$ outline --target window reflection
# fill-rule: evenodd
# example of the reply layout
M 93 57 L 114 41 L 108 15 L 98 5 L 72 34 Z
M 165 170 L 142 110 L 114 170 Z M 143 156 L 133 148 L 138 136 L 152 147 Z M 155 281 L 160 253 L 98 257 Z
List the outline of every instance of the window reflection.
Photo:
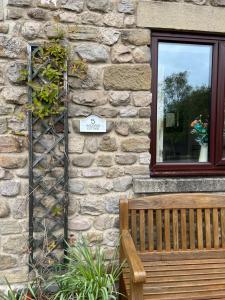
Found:
M 163 42 L 159 43 L 158 56 L 158 77 L 157 110 L 157 162 L 176 162 L 180 163 L 185 162 L 207 162 L 209 155 L 208 146 L 209 134 L 211 90 L 212 47 L 211 45 L 182 44 L 180 43 L 167 43 Z

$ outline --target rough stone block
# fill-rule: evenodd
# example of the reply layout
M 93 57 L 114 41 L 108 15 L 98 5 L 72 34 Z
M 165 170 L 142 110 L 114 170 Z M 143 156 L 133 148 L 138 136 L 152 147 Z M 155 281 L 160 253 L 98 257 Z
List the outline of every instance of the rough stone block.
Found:
M 99 29 L 99 42 L 100 40 L 103 44 L 108 45 L 110 46 L 115 44 L 119 39 L 120 35 L 120 31 L 110 28 L 105 28 L 103 27 Z
M 128 122 L 122 121 L 117 121 L 115 125 L 115 129 L 116 133 L 118 133 L 120 135 L 124 136 L 128 136 L 129 134 L 129 126 Z
M 135 106 L 140 107 L 145 107 L 149 106 L 152 101 L 152 94 L 149 92 L 135 92 L 132 94 L 133 98 L 133 102 Z
M 117 178 L 113 180 L 113 190 L 117 192 L 124 192 L 128 190 L 130 187 L 131 189 L 132 183 L 132 176 L 122 176 L 124 177 Z
M 76 158 L 73 158 L 72 162 L 74 166 L 81 167 L 90 167 L 92 164 L 94 160 L 94 156 L 93 156 L 89 154 L 83 154 L 85 155 L 81 155 L 74 157 Z
M 99 148 L 101 151 L 105 151 L 112 152 L 117 150 L 118 148 L 116 139 L 113 137 L 107 136 L 103 136 L 102 140 L 100 141 Z
M 141 137 L 137 138 L 127 138 L 127 139 L 122 141 L 121 144 L 122 151 L 127 152 L 135 152 L 139 153 L 148 151 L 150 147 L 150 143 L 149 138 L 145 137 Z
M 32 4 L 32 0 L 8 0 L 8 5 L 16 6 L 20 7 L 24 7 L 31 6 Z
M 137 156 L 133 154 L 118 154 L 115 156 L 115 160 L 117 164 L 124 165 L 131 165 L 135 163 L 136 163 L 137 159 Z
M 98 150 L 99 146 L 99 142 L 97 138 L 95 137 L 88 137 L 87 139 L 86 137 L 85 145 L 87 150 L 91 153 L 96 153 Z
M 118 110 L 114 108 L 102 107 L 97 107 L 93 109 L 93 113 L 97 113 L 96 114 L 106 118 L 113 118 L 117 117 L 117 116 L 119 112 Z
M 27 162 L 27 157 L 23 156 L 12 156 L 3 154 L 3 155 L 0 156 L 0 167 L 8 169 L 12 169 L 21 168 L 25 167 L 25 166 Z
M 31 18 L 39 20 L 45 20 L 47 17 L 47 11 L 41 8 L 32 8 L 27 11 L 27 15 Z
M 100 155 L 97 157 L 96 164 L 97 162 L 97 166 L 105 167 L 109 167 L 113 165 L 113 161 L 112 156 L 108 155 Z
M 0 95 L 7 103 L 11 104 L 15 104 L 22 105 L 26 103 L 27 101 L 27 88 L 23 87 L 10 86 L 6 86 L 2 91 Z
M 30 21 L 25 23 L 24 22 L 21 33 L 24 38 L 28 40 L 33 40 L 40 36 L 41 26 L 39 23 Z
M 116 65 L 112 66 L 109 66 L 105 68 L 104 73 L 104 85 L 106 89 L 123 90 L 130 90 L 134 91 L 141 90 L 150 90 L 150 66 L 148 65 L 120 65 L 114 66 Z
M 90 90 L 95 89 L 99 89 L 99 87 L 102 81 L 102 71 L 101 67 L 93 66 L 89 65 L 88 68 L 85 78 L 72 77 L 69 77 L 69 86 L 74 89 L 86 89 Z M 72 76 L 74 75 L 69 73 L 70 76 Z
M 155 28 L 179 30 L 188 30 L 208 32 L 220 32 L 224 33 L 224 28 L 225 10 L 219 7 L 215 7 L 208 5 L 196 5 L 178 2 L 162 1 L 150 1 L 140 0 L 138 5 L 137 14 L 137 25 L 140 27 Z M 208 21 L 213 19 L 213 22 Z
M 71 179 L 69 182 L 69 191 L 73 194 L 78 194 L 82 195 L 86 194 L 86 186 L 85 182 L 77 179 Z
M 95 181 L 90 183 L 89 186 L 89 192 L 92 194 L 105 194 L 111 191 L 113 187 L 113 185 L 111 181 L 107 180 L 103 180 L 101 179 L 100 181 L 96 179 Z
M 116 27 L 120 28 L 123 27 L 124 19 L 124 15 L 120 13 L 117 13 L 111 12 L 107 14 L 105 14 L 104 19 L 103 21 L 105 25 L 112 27 Z
M 88 11 L 84 11 L 86 12 L 83 12 L 81 16 L 82 22 L 83 24 L 87 24 L 97 26 L 102 26 L 103 24 L 103 19 L 102 14 L 94 12 Z
M 14 221 L 16 220 L 3 220 L 5 221 L 1 221 L 0 234 L 4 235 L 17 234 L 22 232 L 22 225 L 21 225 L 17 222 Z
M 118 4 L 118 11 L 122 13 L 131 14 L 133 14 L 135 11 L 135 4 L 133 0 L 120 0 L 120 2 Z
M 88 9 L 96 11 L 107 12 L 110 8 L 110 1 L 108 0 L 87 0 L 87 5 Z
M 99 35 L 98 28 L 90 26 L 86 26 L 76 25 L 76 27 L 75 27 L 71 25 L 69 26 L 68 27 L 67 34 L 69 39 L 73 41 L 88 41 L 97 42 L 99 37 Z
M 4 199 L 0 199 L 0 218 L 4 218 L 8 217 L 10 213 L 10 209 L 8 205 L 5 203 Z
M 118 195 L 116 196 L 107 196 L 105 202 L 105 208 L 108 213 L 113 214 L 119 214 L 119 202 L 120 196 Z
M 84 5 L 84 0 L 75 0 L 77 1 L 71 0 L 62 0 L 61 3 L 61 8 L 62 8 L 74 11 L 77 13 L 79 13 L 83 11 Z
M 132 106 L 128 106 L 128 107 L 121 108 L 120 111 L 120 115 L 123 119 L 124 117 L 127 118 L 136 117 L 138 113 L 138 109 L 137 108 Z
M 71 98 L 73 102 L 80 105 L 91 106 L 99 106 L 103 105 L 107 103 L 107 94 L 103 91 L 97 91 L 93 90 L 95 91 L 77 91 L 71 94 Z
M 82 197 L 81 202 L 80 200 L 81 214 L 97 216 L 103 214 L 105 210 L 105 208 L 104 201 L 98 197 L 92 195 L 90 198 L 90 196 L 86 197 Z
M 72 219 L 69 219 L 68 226 L 69 230 L 82 231 L 88 230 L 92 225 L 92 221 L 88 218 L 85 216 L 76 216 Z
M 103 234 L 103 243 L 108 246 L 114 247 L 119 245 L 119 230 L 117 229 L 107 229 L 109 230 L 105 230 Z
M 3 244 L 3 251 L 7 253 L 21 255 L 24 253 L 27 253 L 28 249 L 28 241 L 27 237 L 18 235 L 14 237 L 9 237 Z
M 84 44 L 79 44 L 78 47 L 77 45 L 75 50 L 79 57 L 89 62 L 93 62 L 91 63 L 98 62 L 105 62 L 109 59 L 109 55 L 107 50 L 103 45 L 92 43 L 86 43 Z
M 109 229 L 113 227 L 115 222 L 115 217 L 111 215 L 112 216 L 105 214 L 100 216 L 94 221 L 94 227 L 98 230 L 104 230 Z
M 7 58 L 25 58 L 25 53 L 26 45 L 23 39 L 19 37 L 12 37 L 4 36 L 0 36 L 0 57 Z
M 129 63 L 133 61 L 133 57 L 131 49 L 127 46 L 120 44 L 116 44 L 112 49 L 111 56 L 112 62 L 115 63 Z
M 10 7 L 12 8 L 8 8 L 7 11 L 7 19 L 17 20 L 18 19 L 22 18 L 24 13 L 24 10 L 20 8 Z
M 0 184 L 0 193 L 3 197 L 4 196 L 10 197 L 18 195 L 20 190 L 20 182 L 12 181 L 8 181 L 8 180 L 6 181 L 2 181 Z
M 124 43 L 129 43 L 137 46 L 148 45 L 150 44 L 150 31 L 145 29 L 126 29 L 128 30 L 123 30 L 121 34 L 121 38 Z
M 130 123 L 130 129 L 131 133 L 142 135 L 148 135 L 150 131 L 150 120 L 135 120 Z
M 13 268 L 17 266 L 17 259 L 16 261 L 15 257 L 7 255 L 0 255 L 0 270 L 4 270 Z
M 24 80 L 21 79 L 21 72 L 22 70 L 26 70 L 27 68 L 26 64 L 25 64 L 21 62 L 16 61 L 8 64 L 6 72 L 6 75 L 10 82 L 17 84 L 24 83 Z
M 3 135 L 1 136 L 0 137 L 0 142 L 1 140 L 0 147 L 0 153 L 10 153 L 21 152 L 21 147 L 19 142 L 16 138 L 12 136 L 7 136 Z
M 9 30 L 9 25 L 8 24 L 0 23 L 0 33 L 7 34 Z M 0 21 L 1 19 L 1 11 L 0 13 Z

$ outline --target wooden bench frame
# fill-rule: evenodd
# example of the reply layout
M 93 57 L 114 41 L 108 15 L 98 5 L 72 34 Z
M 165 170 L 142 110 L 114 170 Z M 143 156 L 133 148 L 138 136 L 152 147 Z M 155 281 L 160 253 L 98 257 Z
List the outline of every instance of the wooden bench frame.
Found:
M 143 287 L 146 281 L 146 272 L 142 260 L 155 262 L 159 261 L 174 260 L 182 261 L 195 259 L 203 261 L 207 259 L 225 259 L 225 195 L 209 194 L 196 194 L 175 194 L 151 196 L 128 200 L 124 199 L 120 199 L 120 232 L 121 236 L 120 247 L 120 262 L 125 260 L 129 268 L 130 280 L 130 290 L 128 295 L 122 274 L 120 281 L 120 292 L 130 300 L 144 300 L 144 294 Z M 132 228 L 132 213 L 139 211 L 139 239 L 140 247 L 137 251 L 135 244 L 131 233 L 135 234 L 136 227 Z M 147 229 L 151 232 L 145 233 L 146 227 L 146 214 L 153 226 L 152 215 L 154 209 L 156 221 L 154 235 L 158 237 L 154 245 L 153 234 L 150 227 Z M 187 224 L 186 210 L 188 213 L 189 223 Z M 225 285 L 224 288 L 224 296 L 217 299 L 225 299 Z M 187 228 L 190 232 L 187 238 Z M 211 298 L 207 297 L 204 299 L 214 299 L 211 295 Z M 180 216 L 178 221 L 178 212 L 179 210 Z M 148 236 L 148 244 L 145 236 Z M 122 295 L 120 299 L 126 299 Z M 164 218 L 162 220 L 162 209 Z M 203 224 L 203 216 L 205 224 Z M 181 229 L 177 229 L 180 225 Z M 146 210 L 151 213 L 146 213 Z M 164 230 L 161 229 L 164 225 Z

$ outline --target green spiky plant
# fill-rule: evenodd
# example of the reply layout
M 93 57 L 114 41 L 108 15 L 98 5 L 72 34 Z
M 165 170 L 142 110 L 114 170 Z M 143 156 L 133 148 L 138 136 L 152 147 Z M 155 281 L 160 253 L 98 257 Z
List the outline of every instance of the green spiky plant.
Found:
M 107 264 L 105 255 L 103 250 L 98 244 L 94 250 L 90 247 L 85 239 L 81 237 L 74 247 L 69 247 L 67 259 L 68 261 L 68 265 L 66 270 L 63 275 L 55 276 L 54 281 L 57 284 L 58 290 L 53 299 L 56 300 L 70 300 L 74 299 L 79 300 L 102 300 L 117 299 L 118 293 L 116 288 L 116 284 L 121 273 L 121 267 L 115 263 Z M 113 258 L 112 262 L 116 261 Z

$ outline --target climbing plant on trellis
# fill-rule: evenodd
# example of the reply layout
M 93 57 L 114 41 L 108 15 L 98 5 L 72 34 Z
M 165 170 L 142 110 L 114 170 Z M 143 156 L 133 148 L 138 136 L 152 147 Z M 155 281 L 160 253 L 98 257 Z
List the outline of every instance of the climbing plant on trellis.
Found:
M 31 269 L 36 268 L 50 266 L 62 259 L 65 251 L 65 240 L 67 240 L 67 221 L 68 199 L 68 126 L 67 103 L 67 87 L 66 56 L 62 47 L 59 41 L 55 41 L 48 45 L 42 46 L 34 45 L 30 46 L 29 55 L 29 70 L 28 74 L 29 100 L 28 108 L 29 112 L 29 237 L 30 263 Z

